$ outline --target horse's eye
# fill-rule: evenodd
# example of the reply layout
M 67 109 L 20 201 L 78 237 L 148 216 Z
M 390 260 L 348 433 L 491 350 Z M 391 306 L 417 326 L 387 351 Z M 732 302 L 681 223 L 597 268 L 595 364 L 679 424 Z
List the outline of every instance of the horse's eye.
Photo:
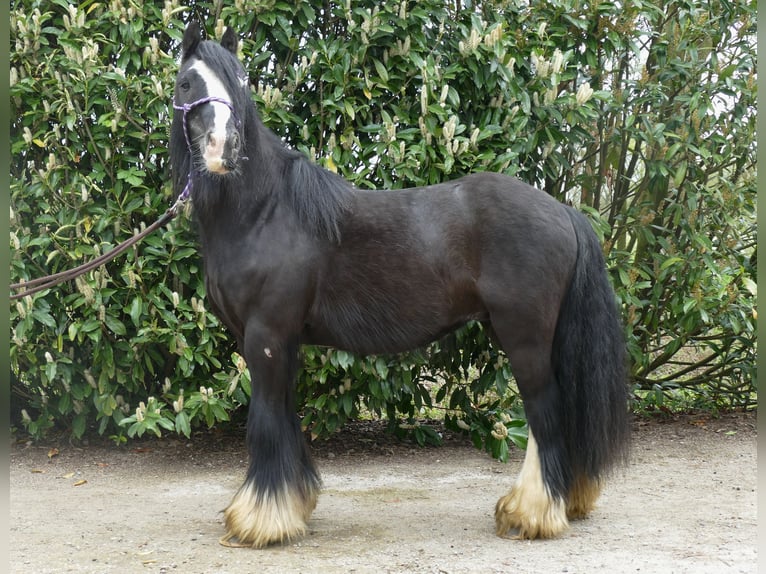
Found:
M 181 90 L 185 92 L 187 92 L 190 88 L 190 83 L 187 81 L 183 81 L 180 85 Z

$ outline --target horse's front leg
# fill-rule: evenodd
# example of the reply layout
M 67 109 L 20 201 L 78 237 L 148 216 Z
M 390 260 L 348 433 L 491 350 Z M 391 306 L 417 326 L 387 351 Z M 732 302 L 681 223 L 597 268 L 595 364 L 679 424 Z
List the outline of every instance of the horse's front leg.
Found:
M 244 546 L 258 548 L 295 539 L 305 533 L 306 523 L 316 505 L 320 481 L 301 430 L 294 403 L 294 379 L 298 364 L 298 337 L 287 340 L 275 336 L 271 330 L 258 326 L 248 325 L 245 332 L 244 351 L 251 377 L 252 387 L 247 426 L 247 442 L 249 454 L 249 467 L 245 481 L 224 512 L 227 533 L 221 541 L 225 545 Z

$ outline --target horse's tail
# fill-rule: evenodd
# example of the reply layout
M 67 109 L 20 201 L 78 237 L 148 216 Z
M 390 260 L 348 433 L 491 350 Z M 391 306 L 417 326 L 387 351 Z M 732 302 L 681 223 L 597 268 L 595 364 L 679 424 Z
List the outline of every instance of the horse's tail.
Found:
M 626 346 L 615 296 L 607 275 L 604 257 L 598 239 L 585 216 L 574 209 L 567 209 L 576 233 L 578 248 L 577 260 L 572 278 L 558 317 L 552 353 L 552 364 L 561 399 L 561 426 L 575 489 L 578 481 L 583 479 L 597 484 L 616 466 L 627 461 L 629 438 L 628 384 Z

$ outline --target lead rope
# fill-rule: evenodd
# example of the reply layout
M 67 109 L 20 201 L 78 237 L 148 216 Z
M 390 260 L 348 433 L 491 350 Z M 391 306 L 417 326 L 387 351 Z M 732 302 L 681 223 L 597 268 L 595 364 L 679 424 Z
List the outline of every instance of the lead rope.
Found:
M 175 217 L 183 204 L 189 200 L 191 193 L 193 176 L 192 145 L 188 130 L 187 114 L 196 107 L 203 104 L 213 102 L 223 103 L 229 107 L 235 120 L 239 126 L 239 120 L 234 112 L 232 104 L 226 100 L 215 97 L 207 97 L 187 104 L 179 105 L 173 103 L 173 109 L 183 111 L 182 119 L 184 135 L 190 155 L 190 166 L 185 187 L 172 206 L 156 221 L 143 231 L 135 235 L 108 252 L 78 267 L 35 279 L 11 284 L 10 291 L 21 291 L 10 295 L 10 300 L 14 300 L 37 293 L 69 280 L 71 280 L 108 262 Z
M 177 214 L 178 208 L 183 202 L 178 199 L 158 220 L 141 232 L 121 243 L 113 249 L 97 258 L 75 268 L 32 280 L 11 284 L 10 291 L 24 290 L 10 295 L 10 300 L 14 300 L 43 291 L 66 281 L 71 280 L 110 261 L 146 236 L 172 219 Z

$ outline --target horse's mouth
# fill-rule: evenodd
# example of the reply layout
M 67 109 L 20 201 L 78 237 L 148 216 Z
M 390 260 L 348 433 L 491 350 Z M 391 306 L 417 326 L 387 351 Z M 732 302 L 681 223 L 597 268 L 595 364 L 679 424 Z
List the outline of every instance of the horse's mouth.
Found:
M 236 171 L 241 158 L 237 155 L 232 154 L 218 155 L 207 153 L 203 155 L 203 164 L 206 172 L 218 175 L 226 175 Z
M 207 172 L 219 175 L 226 175 L 233 171 L 236 164 L 234 161 L 220 158 L 211 158 L 205 160 L 205 165 Z

